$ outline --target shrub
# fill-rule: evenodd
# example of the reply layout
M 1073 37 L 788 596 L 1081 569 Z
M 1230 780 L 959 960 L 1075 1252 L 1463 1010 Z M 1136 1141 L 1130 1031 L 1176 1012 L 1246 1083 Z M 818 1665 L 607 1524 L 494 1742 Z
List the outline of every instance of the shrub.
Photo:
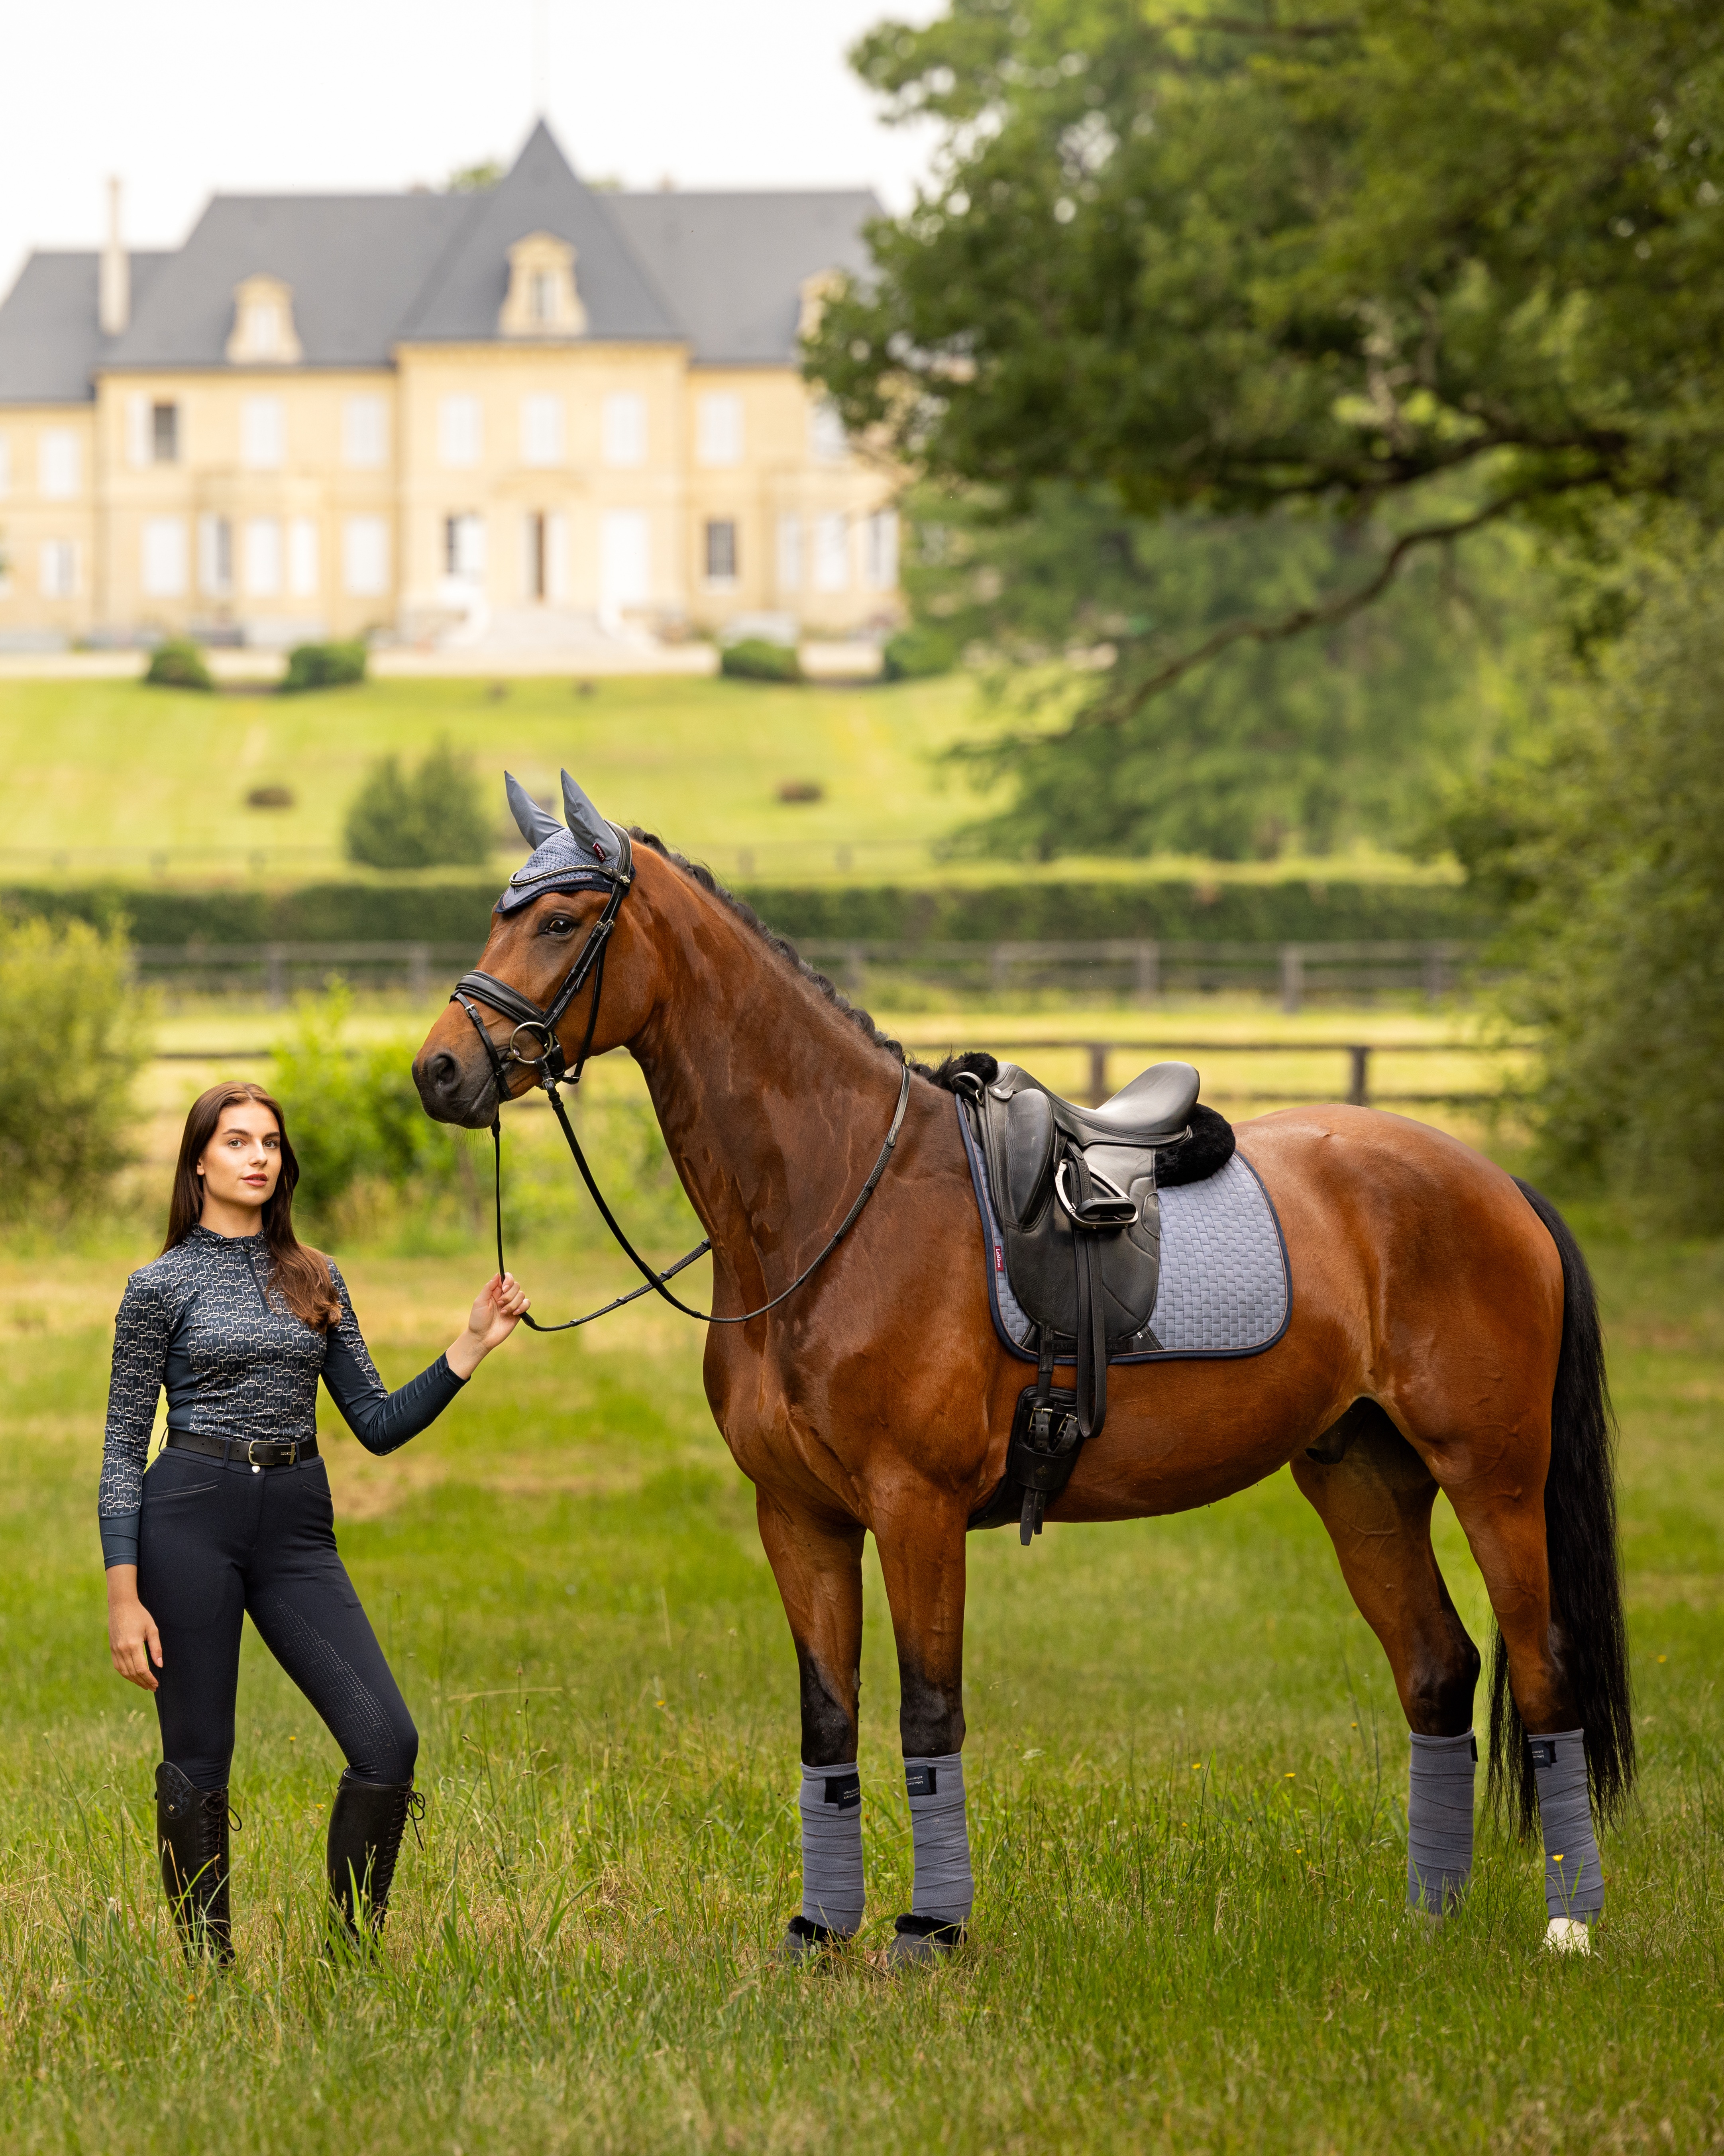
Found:
M 147 685 L 210 692 L 215 686 L 201 650 L 193 642 L 185 639 L 169 639 L 158 646 L 152 654 L 142 679 Z
M 957 663 L 960 654 L 957 639 L 949 632 L 930 624 L 917 623 L 888 637 L 883 649 L 883 678 L 890 680 L 928 678 L 949 671 Z
M 795 648 L 762 639 L 744 639 L 725 647 L 721 654 L 720 673 L 732 678 L 773 682 L 798 682 L 803 678 L 799 658 Z
M 0 917 L 0 1213 L 18 1219 L 48 1208 L 62 1213 L 110 1196 L 112 1178 L 131 1157 L 127 1141 L 133 1118 L 131 1088 L 133 1074 L 148 1051 L 149 1004 L 132 988 L 124 934 L 77 921 Z
M 322 996 L 299 998 L 293 1034 L 275 1059 L 272 1088 L 283 1104 L 301 1172 L 298 1196 L 311 1212 L 327 1216 L 363 1183 L 381 1183 L 397 1192 L 411 1187 L 428 1194 L 446 1191 L 464 1178 L 452 1132 L 425 1116 L 410 1074 L 414 1048 L 405 1041 L 350 1045 L 342 1037 L 351 1006 L 350 992 L 337 981 Z
M 286 670 L 280 686 L 281 694 L 299 693 L 359 683 L 366 678 L 368 654 L 364 642 L 357 640 L 304 644 L 295 647 L 290 652 Z
M 489 858 L 491 844 L 477 781 L 468 760 L 455 757 L 446 743 L 439 743 L 413 773 L 404 775 L 396 757 L 386 757 L 373 765 L 348 809 L 344 835 L 348 860 L 385 869 L 407 869 L 450 864 L 481 864 Z

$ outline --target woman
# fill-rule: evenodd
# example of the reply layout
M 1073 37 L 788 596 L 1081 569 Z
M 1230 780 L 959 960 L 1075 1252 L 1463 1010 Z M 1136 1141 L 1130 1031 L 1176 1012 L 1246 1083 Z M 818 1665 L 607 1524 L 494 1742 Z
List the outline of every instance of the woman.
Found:
M 392 1451 L 431 1424 L 528 1306 L 512 1276 L 493 1277 L 474 1301 L 466 1330 L 430 1368 L 391 1394 L 378 1378 L 336 1266 L 296 1239 L 290 1210 L 299 1171 L 280 1105 L 257 1085 L 230 1082 L 203 1093 L 187 1116 L 162 1254 L 130 1278 L 118 1316 L 99 1501 L 113 1663 L 119 1674 L 156 1696 L 164 1758 L 157 1771 L 157 1843 L 164 1882 L 188 1950 L 230 1960 L 228 1792 L 243 1615 L 249 1611 L 260 1636 L 327 1724 L 348 1762 L 332 1804 L 327 1843 L 329 1889 L 351 1937 L 380 1928 L 413 1791 L 418 1733 L 337 1552 L 329 1484 L 315 1435 L 319 1374 L 358 1440 L 377 1455 Z M 169 1399 L 166 1448 L 144 1473 L 158 1394 Z

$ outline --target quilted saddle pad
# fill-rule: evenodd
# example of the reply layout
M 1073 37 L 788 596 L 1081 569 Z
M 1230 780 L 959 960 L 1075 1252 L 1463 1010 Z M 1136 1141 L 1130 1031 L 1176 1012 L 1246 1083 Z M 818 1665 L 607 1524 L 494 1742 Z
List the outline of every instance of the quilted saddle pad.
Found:
M 1262 1353 L 1285 1332 L 1291 1312 L 1290 1272 L 1278 1217 L 1259 1177 L 1237 1151 L 1220 1171 L 1202 1182 L 1160 1190 L 1160 1272 L 1150 1327 L 1160 1347 L 1109 1357 L 1112 1363 L 1132 1363 L 1185 1357 L 1243 1357 Z M 957 1112 L 979 1207 L 995 1327 L 1005 1345 L 1033 1362 L 1032 1325 L 1014 1297 L 1006 1271 L 1004 1240 L 994 1210 L 984 1163 L 960 1106 Z

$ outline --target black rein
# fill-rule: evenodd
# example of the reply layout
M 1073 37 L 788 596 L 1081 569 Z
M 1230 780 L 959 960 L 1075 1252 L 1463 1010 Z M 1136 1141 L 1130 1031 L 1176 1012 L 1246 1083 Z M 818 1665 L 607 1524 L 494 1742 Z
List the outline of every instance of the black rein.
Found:
M 805 1284 L 848 1233 L 877 1187 L 896 1147 L 908 1105 L 911 1071 L 905 1064 L 893 1121 L 872 1171 L 843 1220 L 814 1259 L 785 1290 L 757 1308 L 732 1317 L 698 1312 L 672 1295 L 665 1284 L 713 1248 L 708 1238 L 661 1272 L 638 1254 L 614 1215 L 596 1183 L 557 1088 L 566 1075 L 578 1085 L 594 1038 L 608 942 L 632 878 L 632 850 L 627 832 L 614 825 L 621 849 L 615 881 L 604 908 L 550 1005 L 542 1008 L 508 983 L 477 969 L 461 977 L 451 995 L 474 1025 L 491 1068 L 499 1104 L 490 1127 L 494 1145 L 494 1193 L 498 1274 L 504 1275 L 501 1166 L 501 1103 L 507 1097 L 510 1066 L 531 1069 L 547 1095 L 584 1185 L 618 1245 L 642 1275 L 644 1285 L 578 1318 L 554 1325 L 543 1324 L 525 1313 L 522 1320 L 533 1331 L 546 1334 L 580 1327 L 653 1291 L 682 1314 L 710 1324 L 746 1324 L 775 1309 Z M 589 976 L 594 980 L 586 1031 L 571 1075 L 556 1030 Z M 516 1022 L 508 1042 L 501 1051 L 474 1006 L 477 1001 Z M 523 1032 L 538 1039 L 539 1053 L 524 1055 L 517 1045 Z

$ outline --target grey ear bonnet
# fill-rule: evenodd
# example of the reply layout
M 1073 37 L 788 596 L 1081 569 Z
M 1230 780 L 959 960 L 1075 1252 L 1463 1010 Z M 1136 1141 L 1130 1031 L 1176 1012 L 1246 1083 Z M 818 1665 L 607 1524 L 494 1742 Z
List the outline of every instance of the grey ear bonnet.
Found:
M 507 799 L 518 829 L 534 850 L 507 885 L 493 911 L 502 915 L 512 913 L 548 891 L 611 888 L 622 849 L 616 834 L 566 771 L 561 774 L 568 828 L 534 801 L 512 774 L 505 773 Z

